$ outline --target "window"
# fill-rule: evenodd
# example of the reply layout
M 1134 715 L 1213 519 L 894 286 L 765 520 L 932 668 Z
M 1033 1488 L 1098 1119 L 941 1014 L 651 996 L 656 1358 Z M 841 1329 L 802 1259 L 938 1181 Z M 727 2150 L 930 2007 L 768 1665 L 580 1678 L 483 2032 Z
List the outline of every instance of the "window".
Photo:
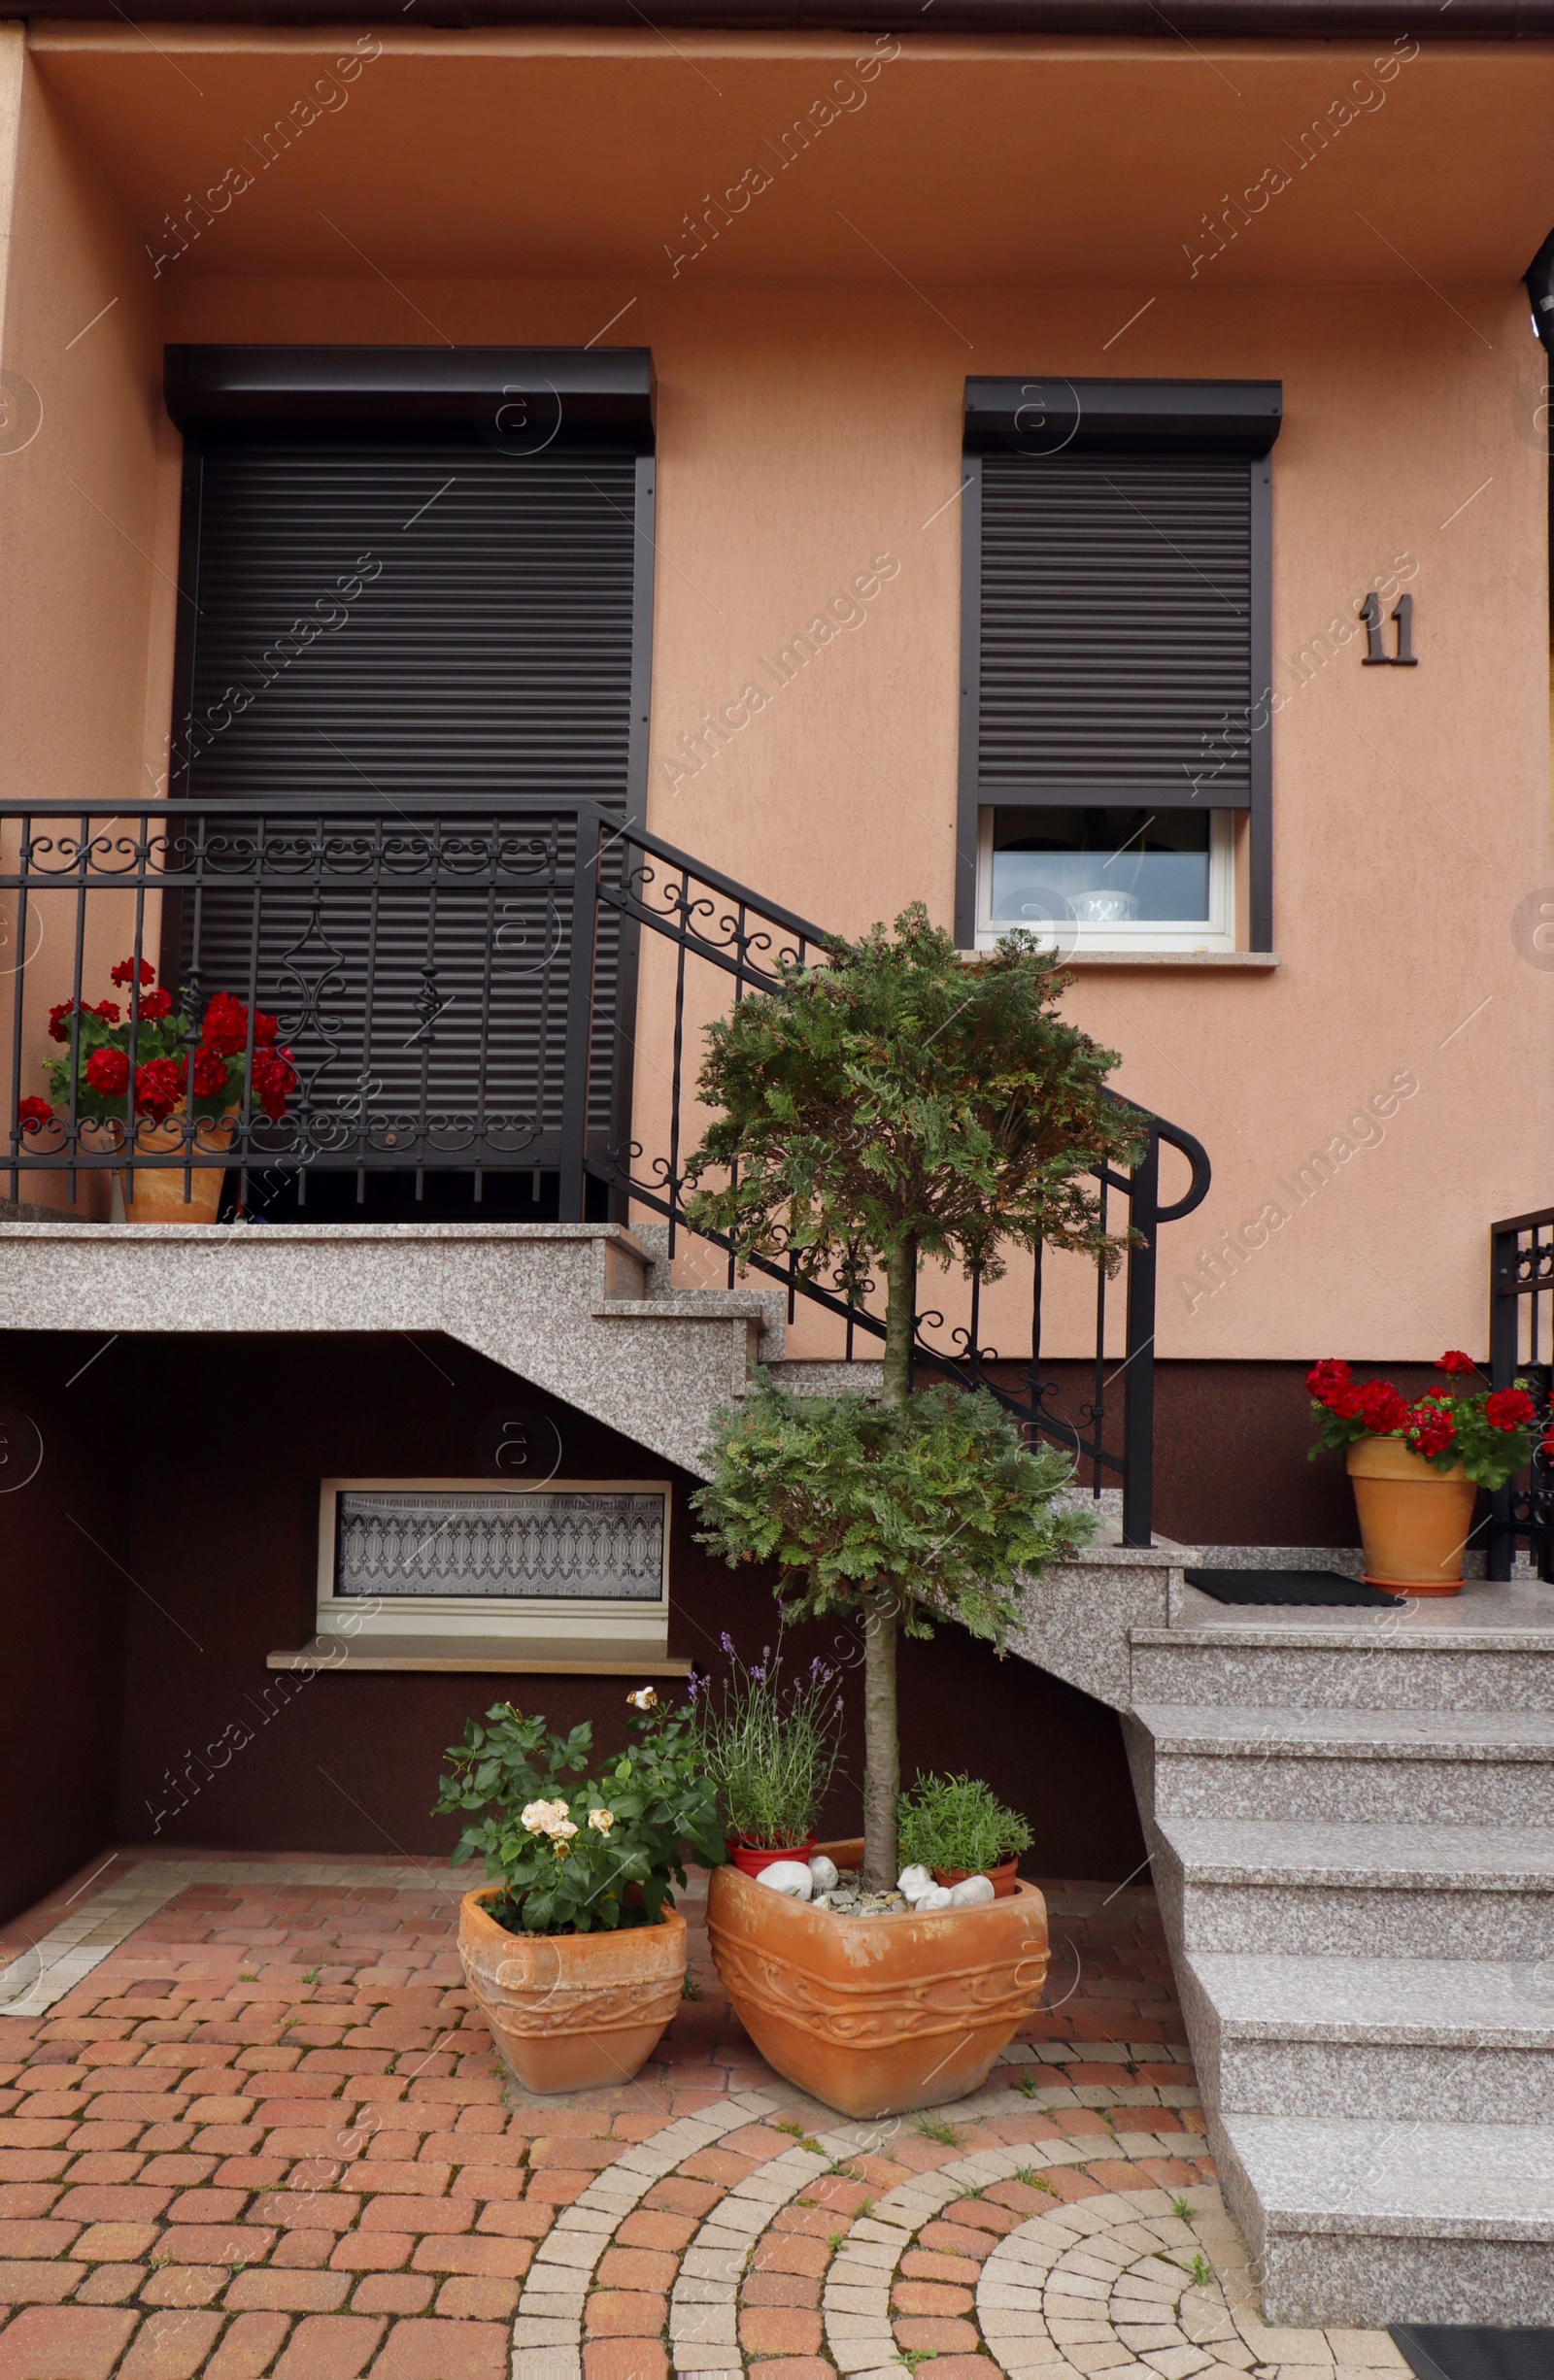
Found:
M 509 1639 L 532 1649 L 560 1644 L 585 1653 L 591 1644 L 662 1656 L 667 1632 L 669 1490 L 664 1482 L 551 1482 L 544 1491 L 497 1487 L 490 1480 L 355 1479 L 321 1483 L 317 1624 L 320 1636 L 367 1642 Z
M 1252 950 L 1270 950 L 1269 589 L 1270 450 L 1281 420 L 1279 384 L 970 381 L 966 382 L 960 851 L 957 924 L 963 946 L 986 946 L 1017 924 L 1050 935 L 1064 951 L 1227 953 L 1237 948 L 1237 913 L 1249 919 Z

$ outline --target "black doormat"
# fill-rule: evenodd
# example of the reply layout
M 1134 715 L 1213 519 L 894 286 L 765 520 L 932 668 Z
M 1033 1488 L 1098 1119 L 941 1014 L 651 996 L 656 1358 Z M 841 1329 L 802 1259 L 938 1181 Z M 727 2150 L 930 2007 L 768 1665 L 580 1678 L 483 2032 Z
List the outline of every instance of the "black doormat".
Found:
M 1396 1608 L 1405 1599 L 1330 1570 L 1281 1570 L 1187 1568 L 1186 1581 L 1225 1605 L 1312 1605 Z
M 1547 2380 L 1554 2371 L 1554 2330 L 1453 2327 L 1394 2327 L 1389 2333 L 1420 2380 Z

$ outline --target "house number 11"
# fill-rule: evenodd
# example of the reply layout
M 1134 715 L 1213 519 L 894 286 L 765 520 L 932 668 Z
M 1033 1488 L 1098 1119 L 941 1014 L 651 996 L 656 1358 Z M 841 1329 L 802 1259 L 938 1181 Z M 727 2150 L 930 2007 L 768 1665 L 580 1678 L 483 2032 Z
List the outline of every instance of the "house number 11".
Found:
M 1368 649 L 1363 661 L 1364 666 L 1418 666 L 1417 659 L 1411 649 L 1413 598 L 1410 593 L 1403 593 L 1390 616 L 1398 630 L 1397 653 L 1389 655 L 1383 649 L 1382 610 L 1377 593 L 1370 592 L 1360 608 L 1360 617 L 1366 625 Z

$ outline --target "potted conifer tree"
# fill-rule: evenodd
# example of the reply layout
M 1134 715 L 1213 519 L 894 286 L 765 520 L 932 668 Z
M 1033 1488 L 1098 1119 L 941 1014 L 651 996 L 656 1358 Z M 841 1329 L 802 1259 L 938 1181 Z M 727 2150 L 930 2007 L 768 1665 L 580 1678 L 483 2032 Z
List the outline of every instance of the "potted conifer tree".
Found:
M 1054 1013 L 1067 978 L 1027 934 L 968 961 L 918 905 L 855 943 L 830 941 L 823 966 L 789 966 L 773 993 L 749 997 L 710 1031 L 699 1092 L 717 1118 L 689 1162 L 692 1222 L 726 1234 L 741 1253 L 793 1256 L 801 1273 L 860 1283 L 873 1266 L 888 1284 L 882 1397 L 797 1398 L 767 1384 L 720 1420 L 699 1513 L 729 1562 L 771 1561 L 790 1616 L 846 1615 L 860 1626 L 866 1723 L 861 1889 L 887 1895 L 897 1881 L 896 1641 L 952 1619 L 1001 1646 L 1025 1577 L 1076 1547 L 1088 1528 L 1063 1495 L 1071 1476 L 1066 1457 L 1023 1436 L 990 1393 L 912 1387 L 917 1268 L 925 1256 L 997 1279 L 1008 1243 L 1076 1250 L 1114 1269 L 1124 1245 L 1105 1233 L 1088 1174 L 1135 1157 L 1140 1120 L 1104 1089 L 1115 1057 Z M 715 1958 L 745 2027 L 777 2068 L 847 2113 L 879 2114 L 952 2098 L 975 2087 L 1040 1994 L 1046 1966 L 1045 1906 L 1032 1887 L 985 1905 L 896 1916 L 864 1946 L 850 1937 L 881 1922 L 805 1906 L 721 1868 L 708 1908 Z

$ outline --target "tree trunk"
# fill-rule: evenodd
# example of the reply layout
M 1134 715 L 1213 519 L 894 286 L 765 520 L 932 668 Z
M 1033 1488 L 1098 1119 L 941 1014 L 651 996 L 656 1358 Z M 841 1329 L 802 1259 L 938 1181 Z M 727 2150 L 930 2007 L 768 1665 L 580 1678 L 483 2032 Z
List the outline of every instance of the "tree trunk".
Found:
M 884 1893 L 895 1889 L 897 1871 L 897 1802 L 899 1779 L 896 1699 L 896 1591 L 889 1583 L 866 1595 L 864 1611 L 864 1701 L 865 1746 L 863 1891 Z
M 896 1804 L 900 1786 L 896 1689 L 897 1588 L 888 1583 L 870 1592 L 864 1599 L 865 1698 L 864 1861 L 862 1879 L 864 1891 L 885 1892 L 895 1889 L 897 1870 Z M 918 1246 L 915 1236 L 910 1235 L 887 1257 L 887 1329 L 883 1363 L 882 1403 L 889 1408 L 904 1404 L 911 1391 Z

